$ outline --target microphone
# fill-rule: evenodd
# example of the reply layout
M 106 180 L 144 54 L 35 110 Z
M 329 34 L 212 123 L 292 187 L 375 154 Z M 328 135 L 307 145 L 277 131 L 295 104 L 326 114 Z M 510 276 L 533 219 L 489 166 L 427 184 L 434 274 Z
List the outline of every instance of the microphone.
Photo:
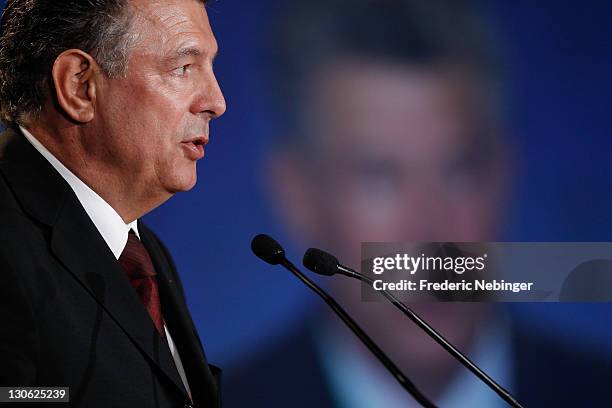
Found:
M 400 310 L 414 323 L 433 339 L 451 355 L 460 362 L 511 406 L 517 408 L 524 408 L 510 393 L 497 383 L 463 354 L 424 320 L 387 290 L 384 290 L 379 292 L 395 306 Z M 345 266 L 341 265 L 336 257 L 322 250 L 314 248 L 309 248 L 305 253 L 303 259 L 303 265 L 308 269 L 315 273 L 328 276 L 339 274 L 367 282 L 370 286 L 374 284 L 374 280 L 365 275 Z
M 407 392 L 418 402 L 424 407 L 429 408 L 437 408 L 401 371 L 392 361 L 349 315 L 331 296 L 307 277 L 300 271 L 286 258 L 284 250 L 279 243 L 272 238 L 264 234 L 259 234 L 252 239 L 251 248 L 255 255 L 264 261 L 272 265 L 281 265 L 286 268 L 318 295 L 322 298 L 346 325 L 379 360 Z
M 269 236 L 264 234 L 259 234 L 253 238 L 251 244 L 251 248 L 254 254 L 259 258 L 272 265 L 279 265 L 286 258 L 284 250 L 279 243 Z

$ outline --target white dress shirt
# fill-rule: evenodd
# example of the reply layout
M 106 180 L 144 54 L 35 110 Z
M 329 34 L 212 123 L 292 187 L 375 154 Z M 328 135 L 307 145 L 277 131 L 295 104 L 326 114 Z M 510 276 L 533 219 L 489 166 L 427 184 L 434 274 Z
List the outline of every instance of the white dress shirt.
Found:
M 136 219 L 127 225 L 116 211 L 108 203 L 67 168 L 51 153 L 26 129 L 19 126 L 26 138 L 41 155 L 47 160 L 66 181 L 75 193 L 79 201 L 117 260 L 123 251 L 127 243 L 129 231 L 132 230 L 140 240 Z M 170 350 L 180 377 L 189 395 L 190 390 L 183 366 L 178 352 L 166 325 L 164 327 Z

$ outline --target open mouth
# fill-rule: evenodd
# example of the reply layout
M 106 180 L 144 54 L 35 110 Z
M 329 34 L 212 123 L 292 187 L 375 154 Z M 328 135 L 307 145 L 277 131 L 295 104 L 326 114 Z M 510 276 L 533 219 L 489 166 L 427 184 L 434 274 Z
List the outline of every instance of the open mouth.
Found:
M 186 148 L 189 153 L 189 156 L 193 159 L 201 159 L 204 155 L 204 147 L 207 143 L 207 139 L 204 137 L 197 137 L 192 139 L 185 141 L 181 143 Z

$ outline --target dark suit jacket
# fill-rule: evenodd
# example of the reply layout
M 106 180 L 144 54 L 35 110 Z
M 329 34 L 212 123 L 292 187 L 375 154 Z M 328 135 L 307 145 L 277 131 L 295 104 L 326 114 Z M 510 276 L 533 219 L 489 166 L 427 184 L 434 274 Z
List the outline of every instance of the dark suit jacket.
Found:
M 110 250 L 67 183 L 33 147 L 18 130 L 9 130 L 0 135 L 0 386 L 61 386 L 70 388 L 70 403 L 61 406 L 86 407 L 183 407 L 188 398 L 167 345 L 156 333 L 152 321 Z M 184 365 L 196 406 L 217 408 L 220 404 L 219 389 L 220 370 L 208 364 L 197 333 L 187 308 L 181 282 L 167 249 L 143 223 L 138 222 L 141 239 L 152 259 L 157 272 L 163 314 Z
M 224 401 L 226 408 L 259 408 L 280 407 L 303 408 L 339 408 L 334 399 L 334 391 L 327 382 L 321 362 L 321 353 L 317 350 L 314 338 L 317 328 L 317 321 L 309 321 L 230 370 L 232 374 L 226 377 L 224 383 L 229 392 Z M 515 327 L 512 334 L 514 377 L 512 394 L 526 407 L 569 407 L 599 407 L 610 406 L 609 382 L 612 377 L 612 359 L 608 356 L 562 346 L 553 339 L 546 339 L 520 327 Z M 412 374 L 411 378 L 418 387 L 418 374 Z M 395 381 L 389 374 L 389 381 Z M 465 408 L 461 407 L 440 407 L 445 408 Z M 488 408 L 478 406 L 470 408 Z M 474 376 L 472 381 L 479 381 Z

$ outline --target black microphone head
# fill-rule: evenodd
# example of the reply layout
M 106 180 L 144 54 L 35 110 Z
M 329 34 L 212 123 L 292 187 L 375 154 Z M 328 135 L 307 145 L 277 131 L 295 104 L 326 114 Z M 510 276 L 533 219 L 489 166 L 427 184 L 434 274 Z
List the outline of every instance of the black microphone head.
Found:
M 255 255 L 269 264 L 276 265 L 282 262 L 285 258 L 285 252 L 281 245 L 268 235 L 264 234 L 258 234 L 252 239 L 251 248 Z
M 309 248 L 305 253 L 303 259 L 303 265 L 308 269 L 315 273 L 330 276 L 336 274 L 339 263 L 338 259 L 332 255 L 322 250 L 315 248 Z

